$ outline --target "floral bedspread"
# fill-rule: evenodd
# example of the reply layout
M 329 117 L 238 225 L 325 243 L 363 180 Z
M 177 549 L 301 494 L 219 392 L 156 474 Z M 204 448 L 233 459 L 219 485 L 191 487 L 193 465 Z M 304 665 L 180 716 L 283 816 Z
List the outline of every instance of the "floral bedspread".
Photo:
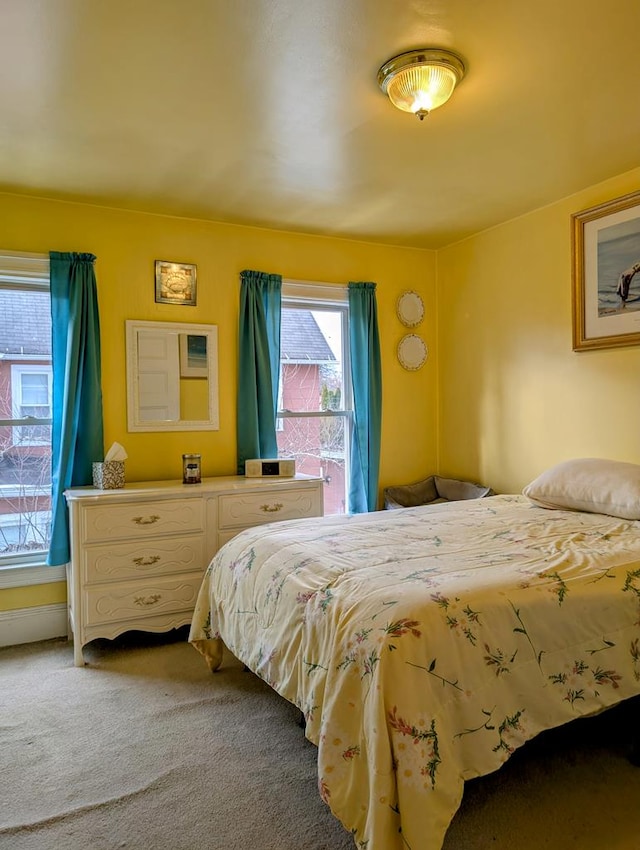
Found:
M 640 692 L 640 523 L 600 515 L 540 509 L 521 496 L 498 497 L 353 516 L 276 523 L 242 532 L 219 551 L 206 571 L 189 638 L 215 668 L 221 659 L 220 640 L 253 671 L 305 713 L 307 737 L 318 746 L 319 789 L 324 800 L 353 835 L 357 847 L 369 850 L 438 850 L 461 800 L 464 781 L 494 771 L 523 743 L 541 731 L 596 712 Z

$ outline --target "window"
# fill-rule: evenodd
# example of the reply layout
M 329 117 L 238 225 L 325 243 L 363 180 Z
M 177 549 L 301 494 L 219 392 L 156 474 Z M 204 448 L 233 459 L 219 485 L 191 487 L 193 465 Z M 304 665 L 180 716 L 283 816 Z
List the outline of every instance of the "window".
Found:
M 52 371 L 50 365 L 11 365 L 11 391 L 14 419 L 43 419 L 51 421 Z M 14 429 L 14 440 L 17 445 L 48 445 L 50 441 L 50 429 L 48 425 L 20 426 Z
M 348 360 L 348 306 L 346 290 L 337 287 L 283 283 L 281 324 L 279 397 L 276 430 L 279 457 L 295 457 L 297 471 L 324 477 L 324 514 L 340 514 L 348 511 L 347 494 L 349 443 L 353 407 Z
M 51 314 L 48 258 L 38 255 L 0 253 L 0 567 L 40 560 L 48 548 L 50 534 L 52 377 L 51 360 Z

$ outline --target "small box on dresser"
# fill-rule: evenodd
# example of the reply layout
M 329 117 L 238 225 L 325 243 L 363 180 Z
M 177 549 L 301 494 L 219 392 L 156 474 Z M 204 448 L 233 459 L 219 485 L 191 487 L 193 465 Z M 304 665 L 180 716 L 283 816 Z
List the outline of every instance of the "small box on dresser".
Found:
M 205 479 L 199 485 L 185 485 L 178 481 L 140 482 L 115 490 L 73 488 L 65 492 L 70 516 L 71 561 L 67 567 L 69 631 L 74 641 L 74 660 L 77 667 L 84 664 L 82 646 L 97 638 L 114 638 L 127 630 L 162 632 L 190 623 L 204 571 L 217 549 L 243 529 L 259 524 L 287 519 L 321 516 L 323 512 L 322 478 L 298 475 L 288 479 L 248 479 L 242 476 L 224 476 Z

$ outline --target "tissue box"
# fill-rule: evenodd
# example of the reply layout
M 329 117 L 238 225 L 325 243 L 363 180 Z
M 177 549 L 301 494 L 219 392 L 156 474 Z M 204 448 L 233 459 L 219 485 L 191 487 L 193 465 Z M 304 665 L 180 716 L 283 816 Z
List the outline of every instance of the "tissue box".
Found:
M 124 487 L 125 481 L 124 461 L 106 461 L 92 463 L 93 481 L 94 487 L 98 489 L 116 489 Z

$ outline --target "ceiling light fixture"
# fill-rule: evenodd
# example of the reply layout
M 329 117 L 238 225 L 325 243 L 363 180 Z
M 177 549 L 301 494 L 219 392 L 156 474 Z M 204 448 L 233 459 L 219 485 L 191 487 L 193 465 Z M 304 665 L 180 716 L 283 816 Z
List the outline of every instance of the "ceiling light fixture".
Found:
M 461 59 L 449 51 L 438 49 L 421 49 L 403 53 L 387 61 L 378 71 L 378 83 L 381 89 L 399 110 L 416 114 L 421 121 L 429 112 L 445 103 L 450 97 L 455 87 L 464 76 L 465 68 Z

